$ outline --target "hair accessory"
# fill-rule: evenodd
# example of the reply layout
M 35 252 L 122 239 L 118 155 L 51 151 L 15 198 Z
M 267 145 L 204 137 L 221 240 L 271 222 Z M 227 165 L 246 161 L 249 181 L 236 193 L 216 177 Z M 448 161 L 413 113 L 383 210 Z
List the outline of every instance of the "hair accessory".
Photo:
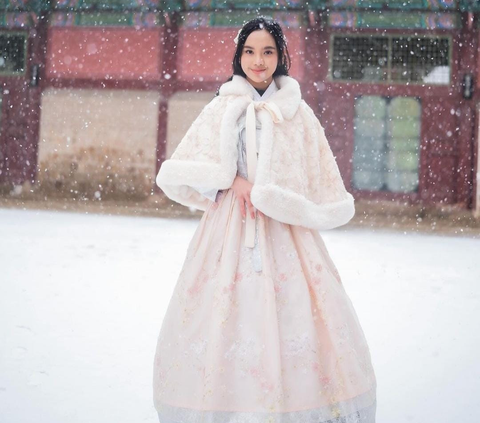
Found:
M 233 41 L 234 41 L 235 44 L 238 45 L 239 37 L 240 34 L 242 30 L 242 28 L 240 28 L 236 36 Z

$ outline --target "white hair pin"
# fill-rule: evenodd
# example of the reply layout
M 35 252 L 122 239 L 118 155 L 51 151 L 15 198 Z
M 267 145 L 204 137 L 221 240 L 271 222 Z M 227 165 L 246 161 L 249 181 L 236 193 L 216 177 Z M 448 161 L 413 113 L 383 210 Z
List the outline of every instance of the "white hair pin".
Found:
M 240 28 L 235 38 L 234 37 L 234 42 L 237 46 L 238 45 L 239 37 L 240 34 L 242 30 L 242 28 Z

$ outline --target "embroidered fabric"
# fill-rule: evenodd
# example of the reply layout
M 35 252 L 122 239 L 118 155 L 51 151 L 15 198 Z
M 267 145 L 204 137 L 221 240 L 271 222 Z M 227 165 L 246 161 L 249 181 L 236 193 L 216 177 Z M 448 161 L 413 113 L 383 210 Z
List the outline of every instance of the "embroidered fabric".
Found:
M 216 208 L 213 203 L 205 212 L 190 244 L 158 338 L 154 370 L 154 400 L 161 423 L 266 423 L 375 423 L 375 391 L 376 383 L 367 343 L 352 304 L 344 290 L 339 274 L 318 232 L 302 227 L 284 224 L 267 216 L 259 219 L 258 232 L 263 271 L 255 272 L 252 250 L 244 246 L 245 228 L 233 190 L 227 190 Z
M 238 120 L 237 125 L 239 137 L 237 144 L 238 153 L 237 168 L 237 175 L 241 176 L 242 178 L 247 179 L 248 173 L 247 168 L 246 145 L 246 133 L 245 129 L 246 111 L 245 111 Z M 255 271 L 260 272 L 262 271 L 261 255 L 260 253 L 258 241 L 258 219 L 256 220 L 255 241 L 252 251 L 252 260 Z M 278 88 L 273 79 L 268 88 L 264 91 L 262 95 L 252 86 L 251 87 L 254 101 L 258 101 L 266 99 L 279 89 Z M 201 187 L 191 187 L 215 203 L 221 191 L 213 189 L 205 189 Z M 260 147 L 259 141 L 261 136 L 261 125 L 257 117 L 256 122 L 256 141 L 257 155 Z
M 239 158 L 237 162 L 237 174 L 245 179 L 248 177 L 246 150 L 246 132 L 245 127 L 246 113 L 243 113 L 238 122 L 238 131 L 240 135 L 238 145 L 238 156 Z M 258 240 L 258 218 L 255 223 L 255 239 L 254 246 L 252 250 L 252 260 L 255 271 L 260 272 L 262 271 L 261 257 Z M 256 132 L 257 154 L 259 150 L 259 142 L 261 130 L 260 122 L 256 119 Z
M 240 213 L 239 203 L 231 189 L 226 189 L 216 202 L 208 206 L 189 245 L 185 261 L 163 322 L 157 345 L 154 367 L 154 401 L 160 423 L 375 423 L 376 403 L 376 381 L 366 340 L 352 304 L 344 290 L 339 274 L 318 231 L 300 226 L 283 223 L 266 215 L 256 219 L 255 246 L 252 250 L 244 245 L 245 225 Z M 237 120 L 239 138 L 237 172 L 246 177 L 244 116 Z M 277 155 L 275 159 L 280 168 L 285 157 Z M 297 129 L 289 125 L 289 132 Z M 257 131 L 261 130 L 257 120 Z
M 333 406 L 327 406 L 320 408 L 281 413 L 267 412 L 232 412 L 209 410 L 197 410 L 179 407 L 175 407 L 163 404 L 161 405 L 161 409 L 157 410 L 160 423 L 375 423 L 376 403 L 375 395 L 369 392 L 342 403 L 338 403 Z

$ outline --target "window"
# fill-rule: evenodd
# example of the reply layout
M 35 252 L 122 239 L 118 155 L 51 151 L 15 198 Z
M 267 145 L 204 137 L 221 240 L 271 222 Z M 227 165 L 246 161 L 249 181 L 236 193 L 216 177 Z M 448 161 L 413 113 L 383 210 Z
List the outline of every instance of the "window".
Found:
M 449 84 L 450 77 L 449 56 L 449 40 L 444 38 L 435 38 L 431 37 L 421 38 L 399 37 L 391 40 L 392 46 L 391 77 L 392 81 L 410 82 L 422 82 L 434 84 Z
M 388 77 L 388 56 L 389 40 L 383 37 L 338 37 L 334 37 L 333 48 L 334 53 L 333 58 L 332 75 L 333 79 L 352 80 L 386 81 Z
M 451 37 L 383 36 L 333 35 L 331 52 L 333 51 L 330 69 L 330 80 L 373 82 L 408 83 L 416 83 L 450 85 Z
M 14 33 L 10 32 L 8 33 L 0 33 L 0 74 L 7 75 L 12 74 L 10 75 L 22 74 L 25 72 L 26 62 L 26 57 L 27 37 L 25 33 Z
M 357 189 L 362 190 L 399 192 L 405 193 L 418 191 L 418 183 L 419 152 L 420 138 L 421 106 L 418 99 L 410 97 L 398 97 L 362 96 L 355 99 L 354 142 L 353 171 L 352 185 Z

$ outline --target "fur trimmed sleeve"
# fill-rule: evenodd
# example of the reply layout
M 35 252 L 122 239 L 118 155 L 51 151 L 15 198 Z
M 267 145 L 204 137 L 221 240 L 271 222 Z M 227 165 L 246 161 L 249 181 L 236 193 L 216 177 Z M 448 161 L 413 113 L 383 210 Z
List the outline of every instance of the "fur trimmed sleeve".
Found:
M 258 175 L 258 180 L 252 190 L 251 197 L 253 205 L 265 214 L 282 222 L 318 230 L 331 229 L 349 223 L 355 212 L 353 196 L 346 191 L 337 163 L 327 140 L 322 126 L 311 108 L 302 100 L 297 116 L 290 122 L 284 122 L 274 132 L 276 141 L 265 147 L 262 168 L 267 170 Z
M 156 183 L 169 198 L 183 205 L 196 208 L 205 211 L 210 202 L 207 198 L 192 187 L 201 187 L 205 190 L 215 189 L 219 190 L 231 187 L 237 169 L 224 159 L 225 154 L 221 141 L 221 131 L 225 132 L 223 119 L 227 106 L 227 101 L 225 97 L 217 96 L 203 108 L 200 114 L 194 121 L 170 158 L 162 163 L 156 178 Z M 230 162 L 236 160 L 235 156 Z

